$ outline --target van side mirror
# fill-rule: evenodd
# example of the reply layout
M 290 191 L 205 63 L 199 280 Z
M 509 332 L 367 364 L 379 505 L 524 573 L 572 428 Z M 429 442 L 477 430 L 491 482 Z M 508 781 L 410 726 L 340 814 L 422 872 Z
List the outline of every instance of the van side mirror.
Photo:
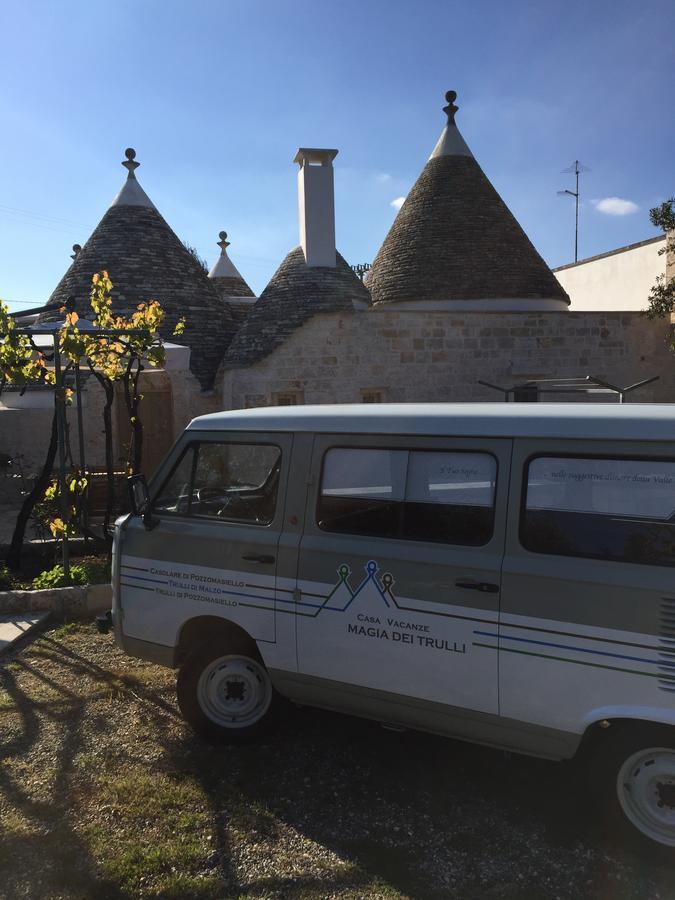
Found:
M 142 517 L 146 529 L 151 530 L 158 522 L 153 520 L 150 514 L 150 503 L 149 492 L 146 480 L 144 474 L 137 474 L 129 477 L 127 481 L 128 485 L 129 497 L 132 514 Z
M 149 507 L 149 494 L 146 480 L 144 474 L 137 474 L 128 477 L 128 487 L 130 503 L 131 508 L 134 515 L 144 516 Z

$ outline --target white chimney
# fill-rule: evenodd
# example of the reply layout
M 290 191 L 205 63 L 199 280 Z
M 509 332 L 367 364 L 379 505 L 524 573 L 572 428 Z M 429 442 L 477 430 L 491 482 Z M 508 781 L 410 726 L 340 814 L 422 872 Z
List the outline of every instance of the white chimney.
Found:
M 307 265 L 314 267 L 318 266 L 335 267 L 336 261 L 333 160 L 339 151 L 332 149 L 300 148 L 293 161 L 299 164 L 298 181 L 299 218 L 300 241 Z

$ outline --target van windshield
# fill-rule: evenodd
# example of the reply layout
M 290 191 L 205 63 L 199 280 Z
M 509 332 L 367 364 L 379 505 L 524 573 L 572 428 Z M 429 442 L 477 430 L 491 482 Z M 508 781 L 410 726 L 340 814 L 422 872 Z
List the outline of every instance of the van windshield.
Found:
M 157 514 L 214 518 L 257 524 L 269 524 L 274 516 L 281 455 L 280 449 L 275 445 L 204 442 L 188 446 L 159 492 L 153 504 L 153 509 Z

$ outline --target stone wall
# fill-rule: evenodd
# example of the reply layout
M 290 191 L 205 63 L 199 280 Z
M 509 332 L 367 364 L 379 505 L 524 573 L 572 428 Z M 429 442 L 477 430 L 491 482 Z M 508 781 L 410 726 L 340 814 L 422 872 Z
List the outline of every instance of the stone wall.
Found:
M 19 463 L 12 471 L 18 472 L 20 466 L 27 475 L 35 473 L 42 467 L 48 445 L 53 411 L 53 395 L 48 391 L 40 397 L 28 391 L 22 399 L 4 392 L 0 400 L 0 453 L 7 453 Z M 155 459 L 163 454 L 193 417 L 223 408 L 219 396 L 213 392 L 203 393 L 195 376 L 187 369 L 149 372 L 147 378 L 165 384 L 167 402 L 164 412 L 158 411 L 159 421 L 155 419 L 152 430 L 161 437 L 160 454 L 150 452 L 147 457 Z M 85 458 L 88 468 L 102 468 L 105 464 L 105 448 L 103 424 L 101 416 L 104 399 L 102 388 L 93 378 L 88 378 L 83 389 L 83 397 Z M 128 430 L 120 426 L 117 403 L 113 407 L 114 454 L 116 465 L 124 460 L 124 449 L 121 445 Z M 79 461 L 76 408 L 73 402 L 67 413 L 70 430 L 70 441 L 75 462 Z M 16 493 L 15 486 L 7 479 L 0 477 L 0 504 L 4 494 Z M 149 399 L 153 393 L 149 389 L 146 394 Z
M 633 395 L 635 400 L 675 402 L 675 359 L 666 344 L 668 325 L 662 321 L 650 321 L 638 312 L 463 313 L 400 311 L 393 309 L 373 309 L 361 312 L 323 314 L 313 317 L 271 354 L 253 366 L 226 371 L 223 378 L 223 409 L 270 403 L 274 392 L 302 392 L 305 403 L 361 402 L 363 390 L 381 389 L 385 401 L 498 401 L 500 394 L 478 384 L 479 379 L 505 386 L 531 378 L 593 375 L 622 386 L 659 374 L 661 380 Z M 566 395 L 550 398 L 562 400 L 575 399 Z M 589 399 L 607 399 L 605 395 Z

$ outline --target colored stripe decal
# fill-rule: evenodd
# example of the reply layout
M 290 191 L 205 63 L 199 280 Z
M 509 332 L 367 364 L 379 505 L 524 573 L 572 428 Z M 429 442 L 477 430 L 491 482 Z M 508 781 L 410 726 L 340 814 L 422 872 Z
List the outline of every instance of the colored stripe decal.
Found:
M 549 660 L 566 662 L 589 667 L 592 667 L 655 678 L 660 678 L 666 682 L 675 684 L 675 678 L 665 677 L 661 674 L 610 666 L 584 660 L 571 659 L 511 648 L 501 648 L 500 652 L 536 657 Z M 498 650 L 496 646 L 474 642 L 473 646 L 489 649 Z
M 589 648 L 584 648 L 556 643 L 523 638 L 519 638 L 501 634 L 499 635 L 491 633 L 479 631 L 474 631 L 475 635 L 505 640 L 515 641 L 522 643 L 551 647 L 556 649 L 569 650 L 576 652 L 587 653 L 640 662 L 651 664 L 665 664 L 671 666 L 675 666 L 675 661 L 666 663 L 662 660 L 637 657 Z
M 539 631 L 544 633 L 558 635 L 563 637 L 580 638 L 591 641 L 595 641 L 633 647 L 640 649 L 651 650 L 658 650 L 657 646 L 643 644 L 627 641 L 614 639 L 606 637 L 594 636 L 572 632 L 553 629 L 549 629 L 539 626 L 525 625 L 502 621 L 502 627 L 531 631 Z
M 145 576 L 140 576 L 132 575 L 127 573 L 123 573 L 123 577 L 130 579 L 138 580 L 143 581 L 165 585 L 168 583 L 162 580 L 157 579 L 149 578 Z M 138 584 L 134 586 L 139 587 Z

